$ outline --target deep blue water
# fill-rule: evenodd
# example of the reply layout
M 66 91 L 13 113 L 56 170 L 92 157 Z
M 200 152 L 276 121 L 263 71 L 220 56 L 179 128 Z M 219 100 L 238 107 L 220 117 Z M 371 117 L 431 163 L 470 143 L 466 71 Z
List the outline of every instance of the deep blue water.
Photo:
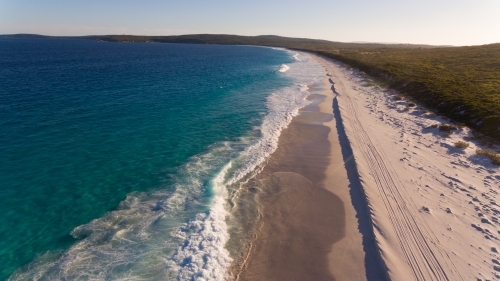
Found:
M 294 62 L 292 56 L 284 51 L 258 47 L 169 44 L 115 43 L 70 39 L 15 39 L 1 38 L 0 46 L 0 280 L 7 279 L 16 269 L 32 262 L 57 266 L 57 260 L 72 245 L 99 229 L 99 224 L 87 225 L 89 229 L 70 235 L 75 227 L 86 224 L 115 210 L 132 209 L 136 201 L 151 196 L 155 198 L 169 198 L 192 172 L 201 173 L 201 166 L 213 165 L 206 171 L 208 175 L 220 170 L 227 161 L 211 160 L 207 155 L 228 143 L 242 152 L 246 144 L 242 137 L 248 136 L 248 145 L 261 134 L 254 129 L 261 125 L 268 111 L 266 97 L 282 88 L 292 86 L 295 80 L 277 71 L 281 65 Z M 195 207 L 195 203 L 211 196 L 207 189 L 202 188 L 200 196 L 186 199 L 183 209 Z M 128 218 L 126 222 L 108 222 L 106 227 L 118 229 L 117 225 L 127 225 L 127 230 L 142 217 L 135 220 Z M 96 237 L 93 246 L 104 244 L 109 238 Z M 134 265 L 122 265 L 121 271 L 133 270 Z M 179 215 L 179 221 L 190 220 L 189 215 Z M 206 178 L 199 178 L 202 187 L 208 186 Z M 233 152 L 221 153 L 223 157 L 234 157 Z M 121 202 L 130 194 L 129 201 Z

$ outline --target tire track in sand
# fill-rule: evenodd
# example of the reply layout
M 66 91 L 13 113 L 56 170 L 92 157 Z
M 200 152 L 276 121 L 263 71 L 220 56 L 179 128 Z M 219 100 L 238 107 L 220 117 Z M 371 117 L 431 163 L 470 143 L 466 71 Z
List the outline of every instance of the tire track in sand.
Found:
M 383 153 L 371 140 L 358 117 L 357 109 L 347 90 L 334 69 L 328 66 L 328 71 L 336 80 L 339 87 L 337 93 L 350 119 L 351 133 L 348 137 L 358 144 L 362 157 L 366 160 L 370 173 L 375 181 L 378 190 L 389 215 L 389 219 L 400 247 L 416 280 L 463 280 L 449 256 L 440 249 L 439 241 L 426 222 L 418 213 L 418 208 L 414 205 L 404 189 L 404 185 L 392 168 L 389 160 Z M 332 80 L 329 81 L 334 84 Z

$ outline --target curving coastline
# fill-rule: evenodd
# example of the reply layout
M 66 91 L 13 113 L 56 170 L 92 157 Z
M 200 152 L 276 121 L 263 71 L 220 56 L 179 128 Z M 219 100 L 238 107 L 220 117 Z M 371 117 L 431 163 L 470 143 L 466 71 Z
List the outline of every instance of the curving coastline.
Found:
M 231 277 L 237 280 L 487 280 L 499 278 L 498 269 L 500 241 L 497 231 L 499 225 L 498 192 L 494 189 L 500 187 L 500 167 L 493 165 L 486 157 L 473 152 L 484 147 L 470 137 L 472 132 L 466 127 L 459 127 L 445 134 L 439 128 L 450 123 L 448 119 L 434 115 L 425 108 L 379 85 L 369 77 L 339 63 L 315 55 L 311 55 L 326 71 L 321 85 L 311 85 L 308 99 L 313 102 L 301 110 L 280 136 L 278 147 L 261 173 L 246 185 L 257 196 L 259 205 L 259 220 L 243 259 L 236 260 Z M 459 148 L 456 143 L 467 143 L 469 147 Z
M 245 253 L 232 266 L 232 277 L 236 280 L 385 280 L 385 274 L 369 228 L 365 227 L 369 221 L 359 184 L 346 144 L 345 134 L 338 118 L 332 110 L 335 98 L 327 75 L 321 82 L 309 86 L 311 104 L 303 108 L 286 129 L 282 131 L 277 148 L 260 174 L 246 184 L 246 189 L 255 193 L 259 207 L 259 218 Z

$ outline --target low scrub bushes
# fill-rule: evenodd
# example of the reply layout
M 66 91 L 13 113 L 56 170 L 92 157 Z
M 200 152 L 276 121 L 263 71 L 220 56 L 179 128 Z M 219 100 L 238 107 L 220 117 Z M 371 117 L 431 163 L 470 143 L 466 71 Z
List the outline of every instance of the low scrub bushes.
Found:
M 492 150 L 484 149 L 477 149 L 476 152 L 476 154 L 483 155 L 487 156 L 492 162 L 492 163 L 496 165 L 500 165 L 500 154 Z
M 464 149 L 468 147 L 469 147 L 469 143 L 462 141 L 457 141 L 459 142 L 455 142 L 454 145 L 455 147 L 459 148 Z
M 441 124 L 443 125 L 439 125 L 439 130 L 443 132 L 449 132 L 457 130 L 458 128 L 457 126 L 448 124 Z

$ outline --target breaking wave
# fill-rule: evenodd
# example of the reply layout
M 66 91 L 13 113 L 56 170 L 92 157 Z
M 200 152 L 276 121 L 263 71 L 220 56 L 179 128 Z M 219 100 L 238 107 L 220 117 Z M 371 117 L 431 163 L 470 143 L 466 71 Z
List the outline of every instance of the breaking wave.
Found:
M 205 153 L 190 158 L 188 162 L 180 168 L 174 177 L 174 188 L 146 193 L 130 193 L 117 209 L 87 224 L 77 227 L 71 232 L 72 236 L 81 240 L 67 250 L 58 252 L 49 252 L 39 257 L 31 263 L 17 270 L 9 280 L 154 280 L 224 280 L 227 268 L 232 260 L 225 246 L 229 238 L 226 220 L 231 214 L 227 211 L 228 189 L 236 183 L 253 176 L 261 166 L 277 148 L 279 135 L 301 108 L 310 103 L 305 99 L 308 95 L 307 86 L 321 77 L 321 68 L 304 53 L 290 53 L 296 62 L 281 66 L 280 71 L 295 81 L 292 86 L 280 89 L 267 97 L 268 114 L 264 118 L 262 124 L 250 135 L 236 140 L 213 144 Z

